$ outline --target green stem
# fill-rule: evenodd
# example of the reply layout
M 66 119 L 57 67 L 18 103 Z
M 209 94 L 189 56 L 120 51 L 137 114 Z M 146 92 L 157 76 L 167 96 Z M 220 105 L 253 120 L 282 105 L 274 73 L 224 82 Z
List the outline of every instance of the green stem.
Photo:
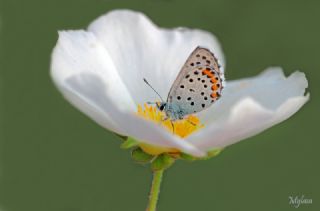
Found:
M 157 204 L 160 191 L 160 188 L 163 175 L 164 170 L 155 170 L 153 174 L 153 178 L 152 185 L 149 197 L 149 203 L 146 211 L 156 211 Z

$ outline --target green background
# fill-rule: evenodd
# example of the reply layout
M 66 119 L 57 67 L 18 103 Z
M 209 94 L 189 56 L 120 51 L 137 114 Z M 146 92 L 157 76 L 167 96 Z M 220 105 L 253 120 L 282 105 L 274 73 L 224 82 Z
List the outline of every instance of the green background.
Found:
M 215 33 L 221 42 L 227 59 L 226 78 L 233 79 L 256 75 L 268 66 L 277 65 L 283 66 L 287 75 L 298 68 L 307 74 L 312 99 L 295 115 L 289 120 L 247 140 L 231 146 L 215 159 L 191 163 L 180 161 L 166 172 L 160 199 L 159 211 L 194 210 L 210 211 L 221 210 L 297 210 L 289 204 L 288 196 L 302 196 L 313 199 L 313 204 L 300 206 L 298 210 L 320 210 L 319 130 L 320 48 L 320 1 L 290 0 L 286 1 L 272 0 L 259 1 L 219 0 L 209 1 L 189 0 L 116 0 L 46 0 L 3 0 L 0 4 L 1 61 L 0 89 L 1 93 L 0 192 L 0 206 L 5 211 L 92 211 L 145 210 L 151 177 L 150 169 L 132 162 L 128 151 L 119 149 L 120 142 L 114 135 L 97 125 L 65 101 L 54 87 L 49 76 L 50 53 L 57 40 L 57 30 L 85 28 L 95 18 L 108 11 L 118 8 L 127 8 L 142 11 L 148 15 L 154 22 L 163 27 L 185 26 L 203 29 Z

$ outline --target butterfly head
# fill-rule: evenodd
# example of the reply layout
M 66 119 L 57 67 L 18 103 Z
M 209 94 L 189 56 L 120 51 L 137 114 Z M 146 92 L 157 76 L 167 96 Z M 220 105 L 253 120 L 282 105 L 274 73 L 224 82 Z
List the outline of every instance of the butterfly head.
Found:
M 156 102 L 156 104 L 157 108 L 161 111 L 164 111 L 167 105 L 167 103 L 165 102 Z

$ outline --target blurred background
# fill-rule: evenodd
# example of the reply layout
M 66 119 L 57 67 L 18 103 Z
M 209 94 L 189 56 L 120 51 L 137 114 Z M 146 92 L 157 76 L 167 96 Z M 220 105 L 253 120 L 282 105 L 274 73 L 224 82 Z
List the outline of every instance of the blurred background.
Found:
M 310 100 L 298 113 L 288 120 L 252 138 L 229 147 L 219 156 L 210 160 L 191 163 L 180 161 L 167 171 L 160 196 L 159 211 L 222 210 L 226 211 L 241 210 L 291 210 L 295 209 L 289 203 L 289 196 L 304 196 L 313 200 L 313 204 L 299 206 L 299 210 L 320 210 L 319 130 L 320 48 L 320 1 L 284 0 L 259 1 L 255 0 L 76 0 L 57 0 L 53 1 L 35 0 L 1 0 L 0 5 L 0 92 L 0 208 L 4 211 L 92 211 L 145 210 L 151 177 L 150 168 L 135 164 L 130 158 L 130 153 L 119 148 L 121 142 L 111 133 L 100 127 L 66 102 L 54 87 L 49 76 L 50 54 L 57 40 L 57 29 L 83 29 L 95 18 L 113 9 L 126 8 L 144 12 L 159 26 L 168 28 L 180 26 L 203 29 L 214 33 L 221 41 L 227 61 L 226 74 L 227 79 L 234 79 L 256 75 L 268 66 L 282 66 L 287 75 L 298 69 L 306 73 L 309 83 Z

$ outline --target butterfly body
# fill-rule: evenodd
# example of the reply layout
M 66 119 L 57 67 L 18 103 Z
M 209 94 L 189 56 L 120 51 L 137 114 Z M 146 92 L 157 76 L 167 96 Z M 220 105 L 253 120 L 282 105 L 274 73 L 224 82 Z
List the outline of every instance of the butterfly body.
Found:
M 167 117 L 173 121 L 182 119 L 187 115 L 199 112 L 207 108 L 220 98 L 223 87 L 224 76 L 216 57 L 207 48 L 197 47 L 190 55 L 180 71 L 169 92 L 166 102 L 157 103 L 157 106 L 160 111 L 164 111 Z
M 187 115 L 181 106 L 178 104 L 166 102 L 162 102 L 157 104 L 157 108 L 161 111 L 164 111 L 167 117 L 173 121 L 181 119 L 183 119 L 185 115 Z

